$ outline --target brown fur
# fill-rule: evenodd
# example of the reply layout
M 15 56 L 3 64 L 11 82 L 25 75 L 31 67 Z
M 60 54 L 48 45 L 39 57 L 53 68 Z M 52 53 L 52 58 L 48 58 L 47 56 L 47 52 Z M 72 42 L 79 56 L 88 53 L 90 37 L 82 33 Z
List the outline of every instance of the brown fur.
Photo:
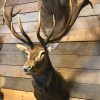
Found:
M 27 64 L 28 68 L 30 66 L 32 66 L 32 64 L 34 65 L 35 62 L 35 66 L 31 68 L 31 72 L 29 73 L 33 76 L 32 80 L 34 89 L 34 93 L 37 100 L 69 100 L 70 86 L 70 84 L 66 82 L 63 78 L 53 67 L 49 58 L 48 53 L 44 55 L 46 56 L 43 57 L 43 59 L 36 61 L 35 59 L 38 55 L 41 50 L 43 50 L 43 48 L 39 45 L 35 45 L 33 49 L 30 49 L 27 51 L 31 54 L 28 55 L 30 55 L 28 60 L 25 65 L 26 66 Z M 31 63 L 29 62 L 33 62 Z

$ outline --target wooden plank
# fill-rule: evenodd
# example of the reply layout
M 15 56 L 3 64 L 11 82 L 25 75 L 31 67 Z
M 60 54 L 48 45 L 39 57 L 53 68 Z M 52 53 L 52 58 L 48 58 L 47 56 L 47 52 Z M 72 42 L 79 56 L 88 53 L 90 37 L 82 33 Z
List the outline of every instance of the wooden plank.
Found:
M 94 4 L 100 3 L 100 0 L 89 0 Z
M 91 27 L 91 24 L 88 23 L 92 23 L 92 25 L 93 25 L 97 23 L 98 20 L 99 22 L 100 16 L 99 15 L 97 16 L 92 16 L 82 17 L 78 17 L 78 18 L 75 23 L 76 25 L 77 23 L 80 24 L 82 26 L 83 25 L 87 27 L 87 24 L 89 26 L 90 25 Z M 38 12 L 33 12 L 29 13 L 19 14 L 21 18 L 21 21 L 24 22 L 29 22 L 38 21 Z M 17 16 L 13 18 L 13 23 L 18 23 L 18 16 Z M 0 16 L 0 23 L 3 23 L 2 16 Z M 94 22 L 96 23 L 93 23 Z M 98 23 L 98 24 L 99 24 L 100 23 Z M 79 27 L 80 27 L 80 26 L 79 25 Z
M 85 84 L 73 83 L 72 82 L 73 86 L 71 86 L 71 92 L 70 90 L 71 97 L 83 98 L 87 99 L 98 100 L 100 99 L 100 94 L 99 96 L 100 90 L 100 85 L 90 84 Z M 18 82 L 18 78 L 11 78 L 10 80 L 10 76 L 9 78 L 6 78 L 6 83 L 4 87 L 2 88 L 10 89 L 14 89 L 22 91 L 33 92 L 33 90 L 31 80 L 27 79 L 20 79 Z M 27 84 L 22 84 L 25 83 Z M 9 81 L 9 85 L 8 83 Z
M 87 56 L 73 55 L 50 55 L 51 62 L 52 62 L 55 67 L 61 67 L 76 68 L 80 68 L 95 69 L 100 69 L 100 56 Z M 14 54 L 16 55 L 12 54 L 14 55 L 9 54 L 11 55 L 7 54 L 9 55 L 0 54 L 0 64 L 3 65 L 16 65 L 14 66 L 19 65 L 23 65 L 25 63 L 26 59 L 26 55 L 18 55 Z
M 23 4 L 36 2 L 38 0 L 14 0 L 14 1 L 16 5 L 22 5 Z M 13 0 L 7 0 L 7 6 L 11 6 L 13 1 Z M 0 7 L 3 3 L 3 0 L 0 0 Z M 98 2 L 98 1 L 99 0 L 95 1 Z
M 75 23 L 72 28 L 72 30 L 81 29 L 88 29 L 89 27 L 89 29 L 97 27 L 100 27 L 100 23 L 99 22 L 100 16 L 91 16 L 87 17 L 81 17 L 77 18 L 76 22 Z M 33 31 L 37 31 L 37 28 L 35 28 L 39 26 L 37 25 L 38 23 L 38 14 L 36 11 L 35 13 L 31 13 L 27 14 L 29 13 L 23 14 L 21 14 L 21 17 L 23 24 L 24 29 L 28 32 Z M 0 33 L 10 33 L 10 31 L 8 27 L 6 26 L 8 25 L 2 25 L 0 31 Z M 15 26 L 17 31 L 20 32 L 19 29 L 18 25 L 19 27 L 18 22 L 18 17 L 15 17 L 13 20 L 14 24 L 15 22 L 14 26 Z M 0 18 L 1 20 L 3 19 L 1 18 Z M 2 21 L 1 22 L 2 24 Z
M 53 54 L 58 55 L 73 55 L 88 56 L 100 56 L 100 42 L 67 42 L 63 43 L 60 43 L 57 49 L 49 53 L 52 55 L 52 54 L 55 55 Z M 8 55 L 6 54 L 12 55 L 16 54 L 17 55 L 22 55 L 22 53 L 18 48 L 17 50 L 16 44 L 3 44 L 2 48 L 0 52 L 0 54 Z M 21 44 L 24 45 L 26 44 Z
M 32 12 L 36 11 L 34 12 L 38 11 L 38 3 L 36 2 L 32 3 L 31 3 L 20 5 L 16 5 L 14 9 L 14 12 L 18 12 L 20 10 L 22 11 L 19 13 L 24 13 L 28 12 L 27 13 Z M 9 13 L 11 6 L 10 6 L 8 7 L 7 8 L 7 12 Z M 0 15 L 2 15 L 2 9 L 0 9 Z M 27 10 L 27 8 L 28 8 L 28 9 Z
M 100 74 L 100 70 L 88 70 L 82 69 L 84 70 L 80 69 L 76 69 L 64 68 L 55 68 L 64 78 L 66 81 L 70 79 L 73 79 L 73 82 L 79 83 L 83 83 L 87 84 L 85 83 L 90 84 L 100 84 L 100 76 L 99 78 Z M 4 65 L 0 65 L 0 70 L 1 68 L 0 73 L 3 77 L 4 76 L 16 77 L 25 78 L 31 78 L 31 76 L 25 74 L 23 70 L 22 69 L 23 66 L 16 66 Z M 1 78 L 1 85 L 0 86 L 3 86 L 4 82 L 5 84 L 4 79 Z
M 16 5 L 28 3 L 35 2 L 38 0 L 16 0 L 14 1 Z M 100 3 L 100 0 L 89 0 L 94 4 Z M 11 0 L 7 0 L 7 6 L 11 5 L 12 3 L 12 1 Z M 4 0 L 1 0 L 0 3 L 2 6 L 3 1 Z
M 4 94 L 4 100 L 36 100 L 36 98 L 35 98 L 33 93 L 31 92 L 20 91 L 16 90 L 6 89 L 1 89 L 1 90 Z M 70 100 L 86 100 L 84 99 L 74 98 L 70 98 Z M 14 94 L 13 96 L 11 95 Z
M 99 100 L 100 99 L 99 95 L 100 91 L 100 86 L 98 85 L 82 84 L 74 84 L 74 85 L 71 95 L 75 97 L 79 97 L 91 100 Z M 95 94 L 95 95 L 94 96 L 94 94 Z
M 91 17 L 87 17 L 83 18 L 85 17 L 78 18 L 68 35 L 63 38 L 62 41 L 91 41 L 100 40 L 100 29 L 99 18 L 100 16 L 93 16 Z M 1 25 L 0 34 L 1 38 L 3 38 L 5 44 L 6 43 L 15 43 L 19 41 L 15 41 L 18 39 L 14 39 L 16 38 L 10 34 L 7 34 L 4 36 L 5 33 L 10 33 L 10 32 L 9 28 L 5 25 L 3 25 L 2 27 Z M 27 32 L 31 33 L 29 34 L 32 39 L 34 42 L 38 42 L 37 37 L 36 39 L 36 34 L 34 34 L 32 33 L 37 31 L 37 22 L 26 22 L 28 23 L 23 23 L 23 26 L 26 32 Z M 14 23 L 14 27 L 16 27 L 17 32 L 20 32 L 19 27 L 17 22 L 15 25 Z M 88 24 L 88 23 L 92 23 L 93 24 Z M 31 15 L 30 17 L 32 17 Z M 95 24 L 94 22 L 95 20 Z M 31 27 L 32 26 L 34 27 Z
M 22 9 L 20 13 L 27 13 L 32 12 L 36 11 L 34 12 L 38 11 L 38 3 L 36 2 L 32 3 L 31 3 L 20 5 L 16 5 L 14 11 L 15 12 L 20 11 L 18 10 Z M 86 16 L 95 15 L 99 15 L 100 13 L 99 8 L 100 10 L 100 4 L 94 4 L 94 9 L 92 9 L 90 5 L 89 5 L 82 10 L 79 16 Z M 7 8 L 8 13 L 11 7 L 7 7 Z M 0 9 L 0 15 L 2 15 L 2 9 Z M 28 8 L 28 9 L 27 10 L 27 8 Z
M 32 92 L 20 91 L 7 89 L 1 89 L 2 93 L 3 91 L 4 96 L 4 100 L 36 100 L 33 93 Z M 13 93 L 13 97 L 12 95 Z
M 21 4 L 33 2 L 37 1 L 38 0 L 16 0 L 14 1 L 16 5 Z M 100 3 L 100 1 L 98 0 L 90 0 L 93 4 Z M 11 0 L 7 0 L 7 6 L 8 6 L 12 4 L 12 1 Z M 3 0 L 1 0 L 0 3 L 1 5 L 3 2 Z
M 25 22 L 23 23 L 27 22 L 31 22 L 38 21 L 38 12 L 32 12 L 34 13 L 29 13 L 19 14 L 19 15 L 21 18 L 21 22 Z M 18 16 L 17 16 L 13 18 L 13 23 L 18 23 Z M 2 16 L 0 16 L 0 25 L 4 24 L 3 23 Z
M 74 41 L 100 41 L 100 28 L 98 27 L 93 27 L 95 28 L 85 29 L 80 29 L 74 30 L 70 30 L 69 34 L 63 38 L 62 38 L 61 42 Z M 5 33 L 0 33 L 0 37 L 1 37 L 3 41 L 0 41 L 2 43 L 23 43 L 20 41 L 11 34 L 13 33 L 3 34 Z M 37 38 L 36 32 L 32 32 L 28 33 L 28 34 L 32 41 L 37 42 L 39 42 Z M 40 36 L 45 37 L 43 35 Z

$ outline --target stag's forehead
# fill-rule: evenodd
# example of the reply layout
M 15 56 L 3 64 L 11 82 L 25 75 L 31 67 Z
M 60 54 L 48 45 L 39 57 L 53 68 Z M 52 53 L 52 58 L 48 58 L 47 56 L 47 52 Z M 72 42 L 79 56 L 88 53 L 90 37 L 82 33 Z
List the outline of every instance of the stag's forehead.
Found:
M 45 49 L 39 44 L 35 44 L 33 49 L 31 49 L 31 52 L 33 52 L 37 53 Z

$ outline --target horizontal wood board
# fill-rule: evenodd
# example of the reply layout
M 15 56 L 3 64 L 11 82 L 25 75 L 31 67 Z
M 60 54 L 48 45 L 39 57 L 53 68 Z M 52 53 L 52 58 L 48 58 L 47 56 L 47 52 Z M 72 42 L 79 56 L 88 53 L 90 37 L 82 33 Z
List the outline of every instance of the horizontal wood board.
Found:
M 70 91 L 71 97 L 83 98 L 86 99 L 99 100 L 100 99 L 100 95 L 98 95 L 100 92 L 100 85 L 90 84 L 92 85 L 88 84 L 84 84 L 76 83 L 72 83 L 72 86 Z M 29 79 L 23 79 L 8 77 L 6 77 L 6 82 L 4 83 L 6 83 L 4 87 L 1 88 L 11 89 L 18 90 L 22 91 L 33 92 L 32 83 L 31 85 L 31 80 Z M 9 81 L 9 85 L 8 83 Z M 26 84 L 23 84 L 24 83 Z
M 33 93 L 31 92 L 20 91 L 8 89 L 1 89 L 1 90 L 4 94 L 4 100 L 36 100 L 36 98 L 35 98 Z M 86 100 L 84 99 L 79 98 L 81 99 L 78 98 L 70 98 L 70 100 Z M 13 93 L 13 97 L 12 95 Z
M 99 41 L 100 39 L 100 0 L 90 0 L 92 1 L 94 5 L 94 9 L 91 9 L 90 5 L 83 9 L 80 14 L 78 18 L 68 35 L 68 36 L 64 37 L 61 41 L 62 42 L 58 48 L 58 49 L 50 53 L 50 57 L 53 64 L 56 70 L 61 73 L 63 77 L 67 80 L 72 78 L 74 84 L 71 92 L 71 96 L 76 98 L 71 99 L 73 100 L 77 100 L 77 98 L 83 98 L 82 100 L 86 99 L 99 100 L 100 98 L 99 94 L 100 92 L 100 49 L 100 42 L 86 42 L 89 41 Z M 2 50 L 0 52 L 0 75 L 5 77 L 0 78 L 0 84 L 3 88 L 14 89 L 26 92 L 24 91 L 32 92 L 31 80 L 31 76 L 28 76 L 23 72 L 22 67 L 26 60 L 26 55 L 22 53 L 15 47 L 15 43 L 21 43 L 20 41 L 13 36 L 7 26 L 2 24 L 2 13 L 1 8 L 0 9 L 0 43 L 5 43 L 3 46 Z M 37 38 L 36 37 L 37 24 L 38 20 L 38 8 L 36 0 L 15 0 L 16 3 L 15 12 L 21 9 L 20 15 L 23 23 L 23 26 L 30 37 L 34 42 L 38 42 Z M 18 26 L 18 21 L 16 16 L 13 20 L 14 25 L 18 33 L 20 34 L 20 32 Z M 11 1 L 7 0 L 8 4 L 7 3 L 7 7 L 8 13 L 11 6 Z M 29 97 L 24 97 L 25 93 L 18 93 L 22 96 L 23 94 L 23 100 Z M 70 41 L 87 41 L 85 42 L 68 42 Z M 1 7 L 2 3 L 2 0 L 0 2 L 0 7 Z M 6 84 L 9 82 L 11 84 Z M 22 84 L 25 82 L 27 84 Z M 19 100 L 21 99 L 16 99 Z

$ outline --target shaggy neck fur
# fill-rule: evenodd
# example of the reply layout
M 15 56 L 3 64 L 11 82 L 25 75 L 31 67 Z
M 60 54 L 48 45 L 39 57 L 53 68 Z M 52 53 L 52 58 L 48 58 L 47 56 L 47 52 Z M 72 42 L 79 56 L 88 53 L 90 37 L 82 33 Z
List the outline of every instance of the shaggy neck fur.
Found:
M 34 94 L 37 100 L 69 100 L 69 89 L 68 85 L 61 75 L 56 71 L 54 69 L 52 66 L 52 64 L 48 63 L 48 65 L 46 65 L 44 70 L 40 73 L 33 75 L 33 80 Z

